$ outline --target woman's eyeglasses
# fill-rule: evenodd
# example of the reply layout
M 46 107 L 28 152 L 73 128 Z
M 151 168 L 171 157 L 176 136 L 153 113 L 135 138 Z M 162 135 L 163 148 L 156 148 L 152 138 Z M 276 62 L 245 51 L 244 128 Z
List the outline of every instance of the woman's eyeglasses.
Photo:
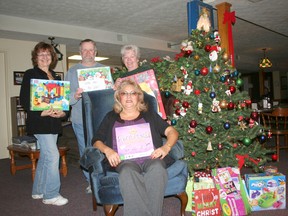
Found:
M 42 58 L 47 57 L 51 57 L 51 54 L 49 53 L 40 53 L 42 54 L 38 54 L 37 56 Z
M 138 95 L 138 93 L 134 91 L 130 92 L 121 92 L 120 95 L 121 97 L 125 97 L 123 96 L 128 97 L 129 96 L 134 97 Z

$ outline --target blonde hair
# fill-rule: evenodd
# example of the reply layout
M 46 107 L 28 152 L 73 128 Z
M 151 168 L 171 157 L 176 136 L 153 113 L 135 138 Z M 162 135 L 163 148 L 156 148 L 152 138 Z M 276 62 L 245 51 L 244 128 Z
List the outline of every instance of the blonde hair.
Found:
M 138 93 L 139 100 L 138 101 L 137 105 L 137 109 L 139 112 L 144 111 L 144 112 L 147 111 L 147 106 L 145 103 L 144 98 L 144 94 L 142 90 L 138 84 L 133 80 L 127 79 L 128 80 L 123 80 L 119 85 L 117 89 L 114 94 L 114 96 L 115 102 L 113 108 L 116 113 L 120 113 L 123 109 L 123 107 L 121 103 L 120 102 L 120 94 L 126 86 L 133 86 L 135 92 Z

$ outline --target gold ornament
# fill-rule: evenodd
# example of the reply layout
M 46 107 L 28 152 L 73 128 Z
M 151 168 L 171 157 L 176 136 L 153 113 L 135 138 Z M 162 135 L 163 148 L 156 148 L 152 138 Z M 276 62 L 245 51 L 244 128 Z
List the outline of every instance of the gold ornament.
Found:
M 223 60 L 226 61 L 229 59 L 228 55 L 225 51 L 222 56 Z
M 194 60 L 197 61 L 200 59 L 199 54 L 198 56 L 197 54 L 193 56 Z
M 245 123 L 242 121 L 241 120 L 239 127 L 240 125 L 240 129 L 244 131 L 247 127 Z
M 217 74 L 219 73 L 221 68 L 220 67 L 218 64 L 216 64 L 213 69 L 213 71 L 216 75 Z
M 219 103 L 220 108 L 225 109 L 227 108 L 228 104 L 226 100 L 224 100 L 220 101 L 220 105 Z

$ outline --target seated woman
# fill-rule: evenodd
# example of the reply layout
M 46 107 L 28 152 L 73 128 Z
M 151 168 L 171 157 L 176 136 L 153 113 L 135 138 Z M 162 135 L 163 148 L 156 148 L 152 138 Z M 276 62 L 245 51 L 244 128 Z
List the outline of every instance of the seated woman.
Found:
M 114 110 L 108 113 L 103 120 L 93 140 L 94 146 L 106 155 L 108 168 L 116 170 L 119 174 L 119 181 L 120 189 L 124 202 L 124 215 L 127 216 L 136 214 L 142 216 L 161 216 L 165 189 L 168 178 L 166 168 L 175 162 L 168 154 L 178 138 L 178 132 L 170 125 L 166 122 L 153 110 L 147 110 L 147 106 L 144 102 L 144 97 L 143 92 L 138 84 L 131 80 L 125 80 L 120 83 L 114 95 L 115 101 Z M 119 129 L 127 128 L 132 125 L 134 129 L 141 125 L 145 128 L 137 134 L 135 133 L 125 139 L 120 140 Z M 132 148 L 135 151 L 149 148 L 148 141 L 150 136 L 152 145 L 150 153 L 146 154 L 143 153 L 140 157 L 133 155 Z M 123 148 L 130 149 L 128 159 L 120 157 L 119 153 Z M 163 146 L 162 137 L 168 138 L 166 142 Z M 125 146 L 119 147 L 124 142 Z M 137 142 L 131 141 L 136 138 Z M 146 129 L 148 133 L 143 133 Z M 140 142 L 140 140 L 145 140 L 145 142 Z M 144 139 L 143 134 L 146 134 Z

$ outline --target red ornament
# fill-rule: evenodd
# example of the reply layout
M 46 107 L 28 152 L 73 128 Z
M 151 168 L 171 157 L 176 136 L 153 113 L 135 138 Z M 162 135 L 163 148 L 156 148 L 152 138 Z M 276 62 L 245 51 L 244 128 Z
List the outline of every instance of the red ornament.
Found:
M 233 102 L 229 102 L 227 106 L 228 111 L 229 110 L 233 110 L 235 105 L 234 104 Z
M 233 148 L 237 148 L 238 146 L 237 142 L 236 144 L 235 142 L 233 145 Z
M 173 106 L 176 107 L 179 105 L 180 101 L 177 99 L 175 99 L 173 103 Z
M 200 73 L 202 76 L 206 76 L 209 72 L 208 68 L 207 67 L 203 67 L 200 71 Z
M 251 107 L 252 103 L 253 102 L 249 99 L 247 100 L 245 100 L 246 105 L 249 107 Z
M 196 127 L 198 124 L 196 120 L 191 120 L 190 124 L 189 124 L 191 128 L 196 128 Z
M 229 89 L 232 95 L 233 94 L 237 91 L 236 90 L 235 86 L 229 86 Z
M 207 134 L 211 134 L 213 132 L 213 128 L 211 126 L 207 126 L 206 128 L 206 132 Z
M 175 114 L 179 116 L 180 116 L 181 111 L 178 107 L 175 111 Z
M 188 50 L 184 53 L 187 55 L 191 55 L 192 51 L 193 50 Z
M 191 152 L 192 157 L 195 157 L 196 156 L 196 152 Z
M 259 118 L 258 113 L 259 112 L 254 111 L 252 112 L 251 112 L 250 116 L 253 120 L 258 121 L 258 116 Z
M 196 95 L 200 95 L 201 91 L 197 89 L 194 91 L 195 96 Z
M 211 49 L 211 45 L 207 44 L 204 49 L 205 49 L 206 52 L 210 52 Z
M 183 107 L 185 108 L 189 108 L 190 106 L 190 104 L 186 101 L 185 100 L 182 104 Z
M 278 157 L 277 154 L 273 154 L 271 157 L 273 161 L 277 161 Z
M 223 148 L 223 146 L 220 142 L 218 145 L 218 150 L 222 150 Z

